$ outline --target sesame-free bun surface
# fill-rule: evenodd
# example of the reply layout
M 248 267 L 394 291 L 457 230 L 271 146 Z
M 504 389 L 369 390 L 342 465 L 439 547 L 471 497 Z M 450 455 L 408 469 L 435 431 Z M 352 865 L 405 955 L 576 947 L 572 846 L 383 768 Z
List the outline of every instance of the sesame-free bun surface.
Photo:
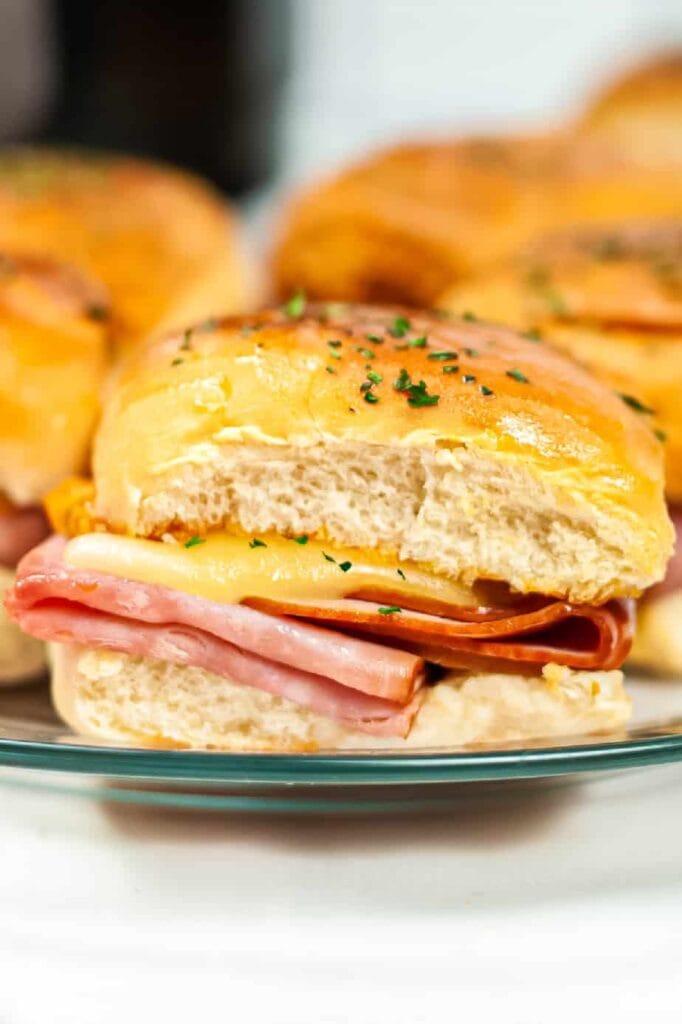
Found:
M 83 267 L 104 282 L 110 292 L 116 340 L 123 344 L 141 337 L 160 326 L 176 326 L 209 313 L 237 311 L 247 299 L 244 271 L 234 216 L 216 191 L 196 177 L 173 168 L 125 156 L 86 151 L 31 148 L 19 148 L 0 151 L 0 248 L 51 255 Z
M 107 296 L 102 287 L 79 271 L 48 258 L 0 254 L 0 492 L 18 506 L 35 504 L 67 475 L 83 471 L 99 406 L 99 394 L 106 372 L 108 343 Z
M 594 137 L 600 137 L 627 150 L 632 159 L 644 163 L 670 163 L 682 167 L 682 47 L 654 55 L 632 67 L 604 86 L 589 105 L 581 123 L 582 130 Z
M 544 136 L 475 138 L 399 144 L 298 193 L 286 211 L 273 262 L 275 279 L 281 298 L 302 287 L 310 298 L 401 302 L 428 307 L 448 285 L 513 252 L 539 232 L 570 223 L 636 215 L 664 216 L 682 210 L 682 179 L 677 168 L 663 165 L 648 166 L 614 143 L 573 132 L 558 132 Z
M 291 752 L 324 749 L 407 749 L 450 748 L 473 743 L 491 744 L 617 729 L 625 724 L 631 712 L 621 672 L 574 672 L 554 665 L 547 666 L 541 676 L 506 675 L 453 672 L 428 690 L 407 739 L 378 737 L 357 731 L 286 700 L 190 666 L 182 666 L 106 651 L 53 643 L 51 647 L 53 672 L 52 695 L 59 714 L 77 733 L 131 745 L 243 751 Z
M 679 385 L 682 374 L 682 220 L 624 222 L 576 228 L 539 239 L 517 257 L 441 295 L 440 304 L 454 312 L 473 308 L 479 315 L 523 329 L 536 328 L 555 345 L 562 347 L 616 390 L 636 398 L 645 407 L 639 416 L 650 419 L 665 435 L 667 494 L 674 500 L 682 499 L 682 408 Z
M 255 533 L 310 534 L 338 544 L 383 549 L 457 579 L 503 579 L 514 588 L 592 601 L 635 593 L 662 576 L 672 537 L 663 502 L 661 447 L 647 423 L 604 386 L 550 348 L 501 327 L 390 308 L 298 305 L 295 311 L 276 310 L 200 326 L 194 331 L 160 340 L 132 355 L 109 398 L 94 450 L 95 516 L 111 529 L 147 536 L 225 528 Z

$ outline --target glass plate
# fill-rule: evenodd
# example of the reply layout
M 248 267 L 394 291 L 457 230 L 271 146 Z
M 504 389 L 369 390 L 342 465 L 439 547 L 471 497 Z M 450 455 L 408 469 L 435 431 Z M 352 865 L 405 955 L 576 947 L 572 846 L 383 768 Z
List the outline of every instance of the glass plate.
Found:
M 159 805 L 273 812 L 342 812 L 431 809 L 448 802 L 464 783 L 498 783 L 640 767 L 682 760 L 682 681 L 630 679 L 629 686 L 636 712 L 630 728 L 618 732 L 502 745 L 392 753 L 241 754 L 120 747 L 81 739 L 69 731 L 56 717 L 50 705 L 47 684 L 0 692 L 0 781 L 16 786 L 51 786 L 59 790 L 110 799 Z

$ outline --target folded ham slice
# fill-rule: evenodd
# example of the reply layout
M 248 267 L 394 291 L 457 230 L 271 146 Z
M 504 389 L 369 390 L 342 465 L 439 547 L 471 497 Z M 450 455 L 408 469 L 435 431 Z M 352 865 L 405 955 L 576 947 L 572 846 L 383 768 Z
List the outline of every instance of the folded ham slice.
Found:
M 22 557 L 49 534 L 49 527 L 44 515 L 40 509 L 35 507 L 20 509 L 10 507 L 3 508 L 0 514 L 0 565 L 10 568 L 14 568 Z
M 6 598 L 7 613 L 29 634 L 45 640 L 116 650 L 139 656 L 201 667 L 242 685 L 251 686 L 285 698 L 358 729 L 388 735 L 406 736 L 422 695 L 426 668 L 421 653 L 441 664 L 495 670 L 501 660 L 522 670 L 552 661 L 579 669 L 617 668 L 627 656 L 632 638 L 632 610 L 629 602 L 613 601 L 601 607 L 578 606 L 536 596 L 521 599 L 511 607 L 459 608 L 391 593 L 362 592 L 343 600 L 281 602 L 255 598 L 238 605 L 215 602 L 168 588 L 68 566 L 64 559 L 65 539 L 53 537 L 28 554 L 18 566 L 17 582 Z

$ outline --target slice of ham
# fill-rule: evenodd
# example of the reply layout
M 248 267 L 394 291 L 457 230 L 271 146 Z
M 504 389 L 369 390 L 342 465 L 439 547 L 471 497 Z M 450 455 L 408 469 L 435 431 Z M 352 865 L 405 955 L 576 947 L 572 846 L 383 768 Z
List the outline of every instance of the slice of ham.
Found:
M 0 515 L 0 565 L 10 568 L 14 568 L 22 557 L 36 545 L 46 537 L 49 532 L 49 526 L 41 509 L 33 507 L 20 509 L 9 506 Z
M 274 601 L 266 599 L 248 599 L 249 606 L 277 615 L 290 616 L 411 644 L 428 645 L 443 655 L 457 653 L 460 665 L 465 666 L 467 653 L 478 658 L 502 659 L 534 665 L 554 662 L 574 668 L 607 670 L 619 667 L 628 655 L 634 634 L 632 602 L 614 600 L 603 606 L 586 606 L 557 601 L 546 602 L 537 608 L 516 613 L 508 607 L 503 618 L 500 609 L 489 609 L 489 618 L 472 621 L 467 609 L 462 610 L 467 618 L 458 618 L 458 609 L 453 607 L 448 618 L 404 606 L 423 602 L 403 598 L 402 608 L 397 603 L 398 595 L 392 592 L 382 604 L 363 599 L 349 599 L 330 601 Z M 457 660 L 434 656 L 434 660 L 446 664 L 457 664 Z
M 389 735 L 405 735 L 418 704 L 414 698 L 424 679 L 424 662 L 418 655 L 364 639 L 360 639 L 291 619 L 271 616 L 241 605 L 220 604 L 157 585 L 143 584 L 106 574 L 73 568 L 64 562 L 65 539 L 53 536 L 28 554 L 18 566 L 17 581 L 6 597 L 7 614 L 26 632 L 42 639 L 96 646 L 105 646 L 146 657 L 157 657 L 158 635 L 153 632 L 155 648 L 148 647 L 153 633 L 143 627 L 155 625 L 160 633 L 178 630 L 187 636 L 194 633 L 195 653 L 212 641 L 211 665 L 221 664 L 216 653 L 222 643 L 226 663 L 246 670 L 238 678 L 226 667 L 219 673 L 237 682 L 284 695 L 261 684 L 266 674 L 261 665 L 269 665 L 272 687 L 287 681 L 287 694 L 292 694 L 292 672 L 302 680 L 297 702 L 313 707 L 308 697 L 321 678 L 337 712 L 329 716 L 352 723 L 354 728 L 386 729 Z M 115 634 L 118 647 L 90 635 L 96 621 L 101 630 L 106 620 L 120 625 Z M 355 715 L 358 695 L 372 699 L 375 713 L 370 724 Z M 248 656 L 255 658 L 253 671 L 246 671 Z M 286 679 L 279 671 L 284 666 L 291 670 Z M 242 660 L 235 661 L 233 651 L 238 650 Z M 178 660 L 164 654 L 165 660 Z M 344 714 L 343 699 L 348 703 Z

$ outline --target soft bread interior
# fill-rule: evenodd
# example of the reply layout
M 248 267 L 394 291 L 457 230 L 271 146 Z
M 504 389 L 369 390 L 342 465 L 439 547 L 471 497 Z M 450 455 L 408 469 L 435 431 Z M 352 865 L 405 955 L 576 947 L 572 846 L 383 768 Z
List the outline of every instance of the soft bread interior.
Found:
M 619 488 L 587 471 L 582 461 L 548 474 L 530 462 L 477 448 L 448 448 L 339 442 L 299 446 L 241 443 L 196 445 L 187 455 L 156 467 L 146 476 L 143 487 L 127 487 L 112 459 L 99 465 L 97 512 L 111 521 L 123 521 L 134 534 L 160 536 L 175 524 L 200 533 L 220 526 L 241 528 L 249 534 L 317 535 L 341 545 L 386 549 L 403 560 L 425 563 L 441 573 L 470 583 L 479 578 L 502 579 L 519 591 L 553 594 L 588 603 L 635 594 L 659 579 L 670 537 L 647 525 L 623 502 Z
M 59 713 L 74 730 L 85 735 L 131 744 L 245 751 L 448 747 L 474 743 L 495 743 L 619 728 L 629 718 L 630 702 L 624 691 L 621 672 L 576 672 L 548 665 L 540 677 L 453 673 L 429 690 L 407 740 L 368 735 L 350 729 L 288 701 L 253 688 L 241 686 L 200 669 L 68 645 L 53 645 L 53 697 Z
M 11 570 L 0 568 L 0 687 L 30 682 L 45 670 L 45 647 L 43 643 L 25 634 L 15 625 L 8 620 L 2 601 L 2 595 L 14 582 L 14 574 Z
M 638 609 L 636 634 L 630 660 L 635 665 L 653 673 L 664 675 L 670 674 L 678 676 L 682 676 L 682 591 L 673 591 L 659 596 L 650 598 L 639 604 Z

